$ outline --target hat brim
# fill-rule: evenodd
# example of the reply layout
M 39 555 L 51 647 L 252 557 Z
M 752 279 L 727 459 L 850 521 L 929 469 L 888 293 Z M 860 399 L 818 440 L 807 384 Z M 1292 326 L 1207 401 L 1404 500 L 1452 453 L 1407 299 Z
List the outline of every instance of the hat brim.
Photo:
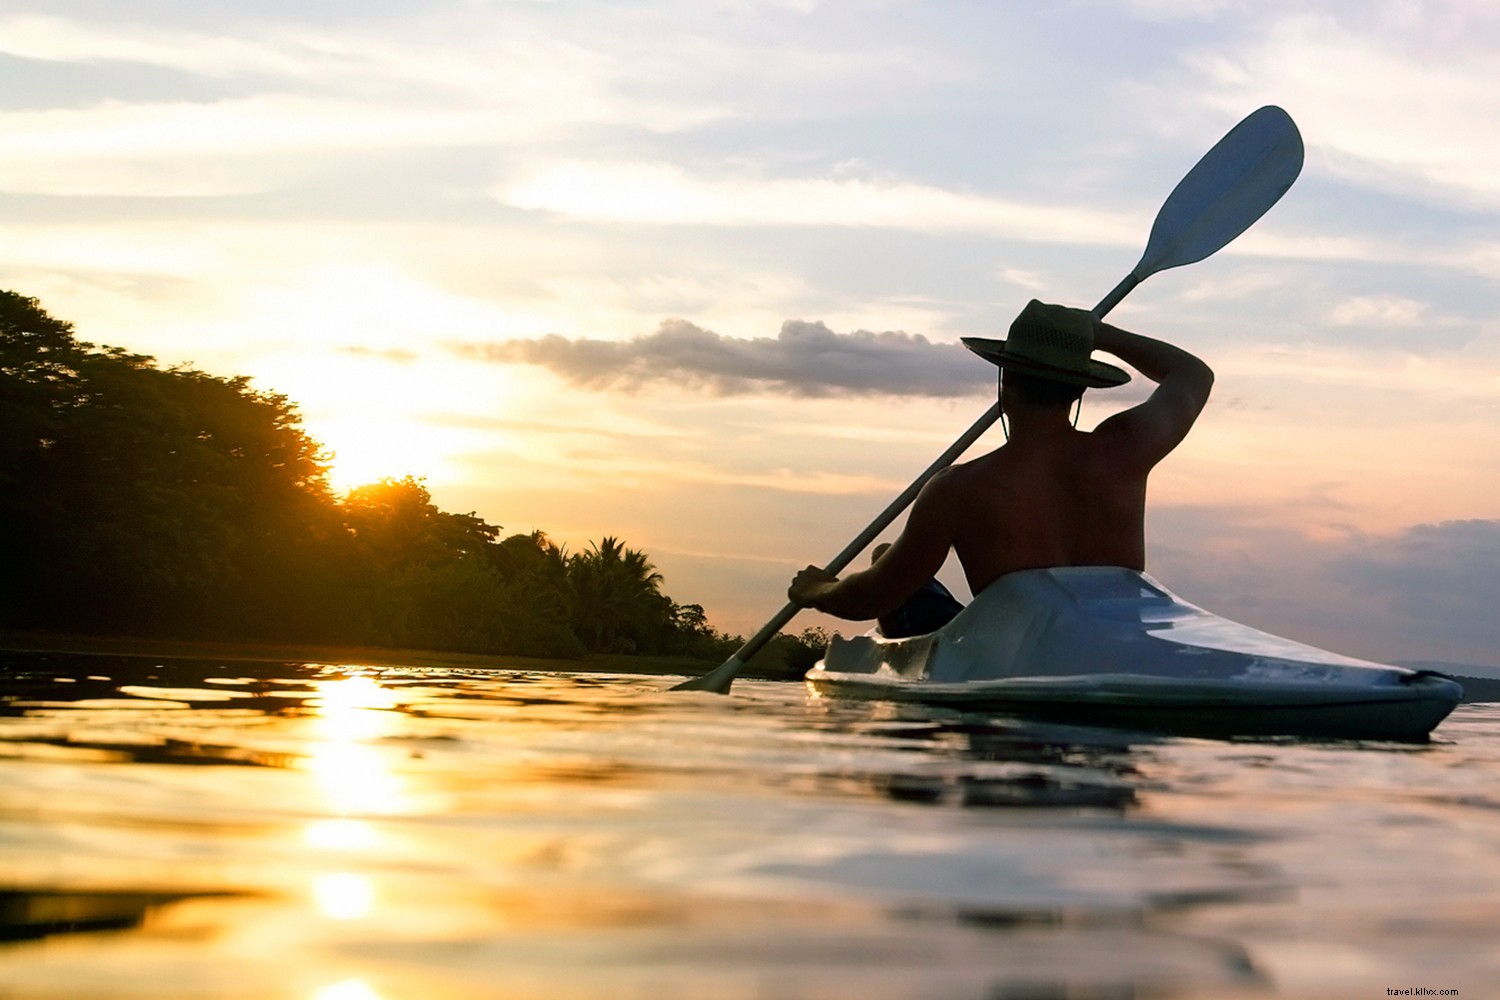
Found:
M 1053 366 L 1007 353 L 1005 340 L 961 337 L 963 345 L 977 355 L 1005 369 L 1063 383 L 1094 388 L 1107 388 L 1122 385 L 1130 381 L 1130 374 L 1115 366 L 1091 359 L 1087 361 L 1087 368 L 1083 370 Z

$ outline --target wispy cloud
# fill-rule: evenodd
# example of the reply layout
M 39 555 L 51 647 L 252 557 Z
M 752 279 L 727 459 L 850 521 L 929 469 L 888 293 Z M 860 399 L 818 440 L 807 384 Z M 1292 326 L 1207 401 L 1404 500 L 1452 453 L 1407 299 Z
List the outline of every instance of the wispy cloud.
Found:
M 1303 4 L 1243 6 L 1236 10 L 1241 29 L 1233 34 L 1235 41 L 1191 52 L 1184 60 L 1193 85 L 1176 76 L 1168 84 L 1189 102 L 1223 111 L 1241 109 L 1268 100 L 1285 101 L 1307 136 L 1316 138 L 1308 164 L 1315 170 L 1411 197 L 1500 207 L 1500 183 L 1492 166 L 1500 150 L 1500 135 L 1486 125 L 1500 115 L 1500 96 L 1491 83 L 1500 70 L 1500 16 L 1482 5 L 1447 3 L 1415 5 L 1403 2 L 1376 2 L 1349 9 L 1347 16 L 1330 4 L 1313 11 Z M 1169 104 L 1179 104 L 1184 98 L 1164 94 Z
M 1143 220 L 1129 213 L 1061 203 L 1036 203 L 953 190 L 892 178 L 722 176 L 702 177 L 675 165 L 663 163 L 594 163 L 575 161 L 546 166 L 493 189 L 496 199 L 518 208 L 589 220 L 682 225 L 813 226 L 883 227 L 927 231 L 977 232 L 1035 241 L 1097 245 L 1138 245 L 1144 230 Z
M 788 319 L 775 338 L 742 339 L 723 336 L 680 319 L 669 319 L 652 334 L 619 341 L 558 336 L 454 345 L 461 354 L 498 363 L 541 365 L 577 387 L 635 391 L 654 384 L 677 384 L 724 396 L 764 393 L 809 397 L 849 394 L 880 394 L 896 396 L 961 397 L 993 391 L 996 370 L 958 345 L 935 343 L 920 335 L 901 332 L 834 332 L 821 323 Z
M 1335 326 L 1386 326 L 1409 327 L 1421 323 L 1431 325 L 1434 321 L 1426 304 L 1407 297 L 1391 295 L 1367 295 L 1348 298 L 1334 306 L 1329 315 L 1329 322 Z
M 164 25 L 118 24 L 113 26 L 54 16 L 18 13 L 0 17 L 0 52 L 36 60 L 65 63 L 116 62 L 168 68 L 216 76 L 246 72 L 281 73 L 296 71 L 305 64 L 302 55 L 280 46 L 219 33 L 206 33 L 170 28 Z
M 248 195 L 282 187 L 307 172 L 318 159 L 379 149 L 458 145 L 479 126 L 498 127 L 498 122 L 455 111 L 431 111 L 418 106 L 375 108 L 354 100 L 261 94 L 253 97 L 200 102 L 104 103 L 82 108 L 0 111 L 0 185 L 12 192 L 55 196 L 220 197 Z
M 114 86 L 90 96 L 86 83 L 56 95 L 37 86 L 24 104 L 0 110 L 0 186 L 13 193 L 114 196 L 241 195 L 277 188 L 306 169 L 306 159 L 378 150 L 471 149 L 564 136 L 573 128 L 603 124 L 665 131 L 711 120 L 721 113 L 717 101 L 671 100 L 617 86 L 631 69 L 618 54 L 549 34 L 546 16 L 511 11 L 502 14 L 415 12 L 400 20 L 358 20 L 333 31 L 312 24 L 249 18 L 204 29 L 180 28 L 143 20 L 78 19 L 36 14 L 0 14 L 0 53 L 12 57 L 19 83 L 45 63 L 76 68 L 80 80 L 155 80 L 151 86 Z M 176 97 L 160 81 L 179 78 Z
M 556 100 L 537 110 L 545 116 L 582 120 L 613 118 L 631 103 L 614 97 L 606 85 L 612 69 L 608 56 L 547 32 L 545 23 L 513 10 L 488 16 L 477 12 L 422 11 L 417 4 L 406 17 L 386 19 L 357 16 L 331 30 L 314 22 L 232 14 L 208 28 L 187 28 L 152 22 L 150 16 L 82 19 L 32 14 L 0 15 L 0 52 L 35 61 L 169 70 L 198 78 L 200 94 L 214 81 L 234 80 L 238 93 L 247 87 L 277 94 L 293 87 L 323 94 L 342 93 L 376 105 L 442 99 L 448 105 L 522 108 L 548 95 Z
M 353 356 L 384 361 L 401 365 L 409 365 L 418 359 L 419 354 L 409 349 L 399 348 L 376 348 L 359 345 L 350 345 L 335 349 L 342 353 Z

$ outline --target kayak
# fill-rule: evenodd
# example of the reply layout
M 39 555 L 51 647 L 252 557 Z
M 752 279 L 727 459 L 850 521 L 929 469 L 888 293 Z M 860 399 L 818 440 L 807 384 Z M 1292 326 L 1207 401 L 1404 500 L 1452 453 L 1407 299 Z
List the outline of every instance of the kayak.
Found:
M 891 641 L 874 633 L 832 640 L 824 657 L 805 677 L 817 695 L 924 702 L 967 711 L 1002 711 L 1069 722 L 1212 736 L 1273 736 L 1410 741 L 1423 741 L 1462 699 L 1462 687 L 1446 675 L 1343 656 L 1230 621 L 1184 601 L 1146 573 L 1123 568 L 1090 566 L 1024 570 L 1001 576 L 938 632 Z

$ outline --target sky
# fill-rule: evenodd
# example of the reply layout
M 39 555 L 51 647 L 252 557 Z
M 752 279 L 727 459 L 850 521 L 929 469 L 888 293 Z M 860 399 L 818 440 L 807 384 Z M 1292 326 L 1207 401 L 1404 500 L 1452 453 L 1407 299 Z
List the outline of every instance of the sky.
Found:
M 994 369 L 957 346 L 960 336 L 999 336 L 1030 298 L 1090 307 L 1135 266 L 1159 204 L 1203 153 L 1248 112 L 1276 103 L 1296 119 L 1308 150 L 1301 179 L 1259 224 L 1211 259 L 1150 277 L 1112 312 L 1113 323 L 1183 345 L 1216 368 L 1216 393 L 1191 437 L 1153 474 L 1147 570 L 1186 599 L 1233 619 L 1356 656 L 1500 664 L 1500 170 L 1500 7 L 1477 0 L 1057 0 L 1053 3 L 889 0 L 368 0 L 0 1 L 0 287 L 34 297 L 86 339 L 231 376 L 296 400 L 341 489 L 385 476 L 422 475 L 439 506 L 579 548 L 610 534 L 650 554 L 675 600 L 703 604 L 718 628 L 749 634 L 781 606 L 793 570 L 829 560 L 993 401 Z M 1142 398 L 1139 380 L 1086 398 L 1082 427 Z M 966 595 L 953 561 L 941 577 Z M 997 427 L 972 454 L 1000 445 Z

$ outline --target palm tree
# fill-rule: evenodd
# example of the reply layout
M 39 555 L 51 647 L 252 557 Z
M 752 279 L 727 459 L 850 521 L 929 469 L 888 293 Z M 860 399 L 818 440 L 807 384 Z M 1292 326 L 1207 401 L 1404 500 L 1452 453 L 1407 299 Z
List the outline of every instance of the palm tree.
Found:
M 585 644 L 593 651 L 645 651 L 658 645 L 663 629 L 670 624 L 671 601 L 659 591 L 663 578 L 643 552 L 626 547 L 616 538 L 609 536 L 591 544 L 589 551 L 568 558 L 568 577 L 572 587 L 576 628 Z

